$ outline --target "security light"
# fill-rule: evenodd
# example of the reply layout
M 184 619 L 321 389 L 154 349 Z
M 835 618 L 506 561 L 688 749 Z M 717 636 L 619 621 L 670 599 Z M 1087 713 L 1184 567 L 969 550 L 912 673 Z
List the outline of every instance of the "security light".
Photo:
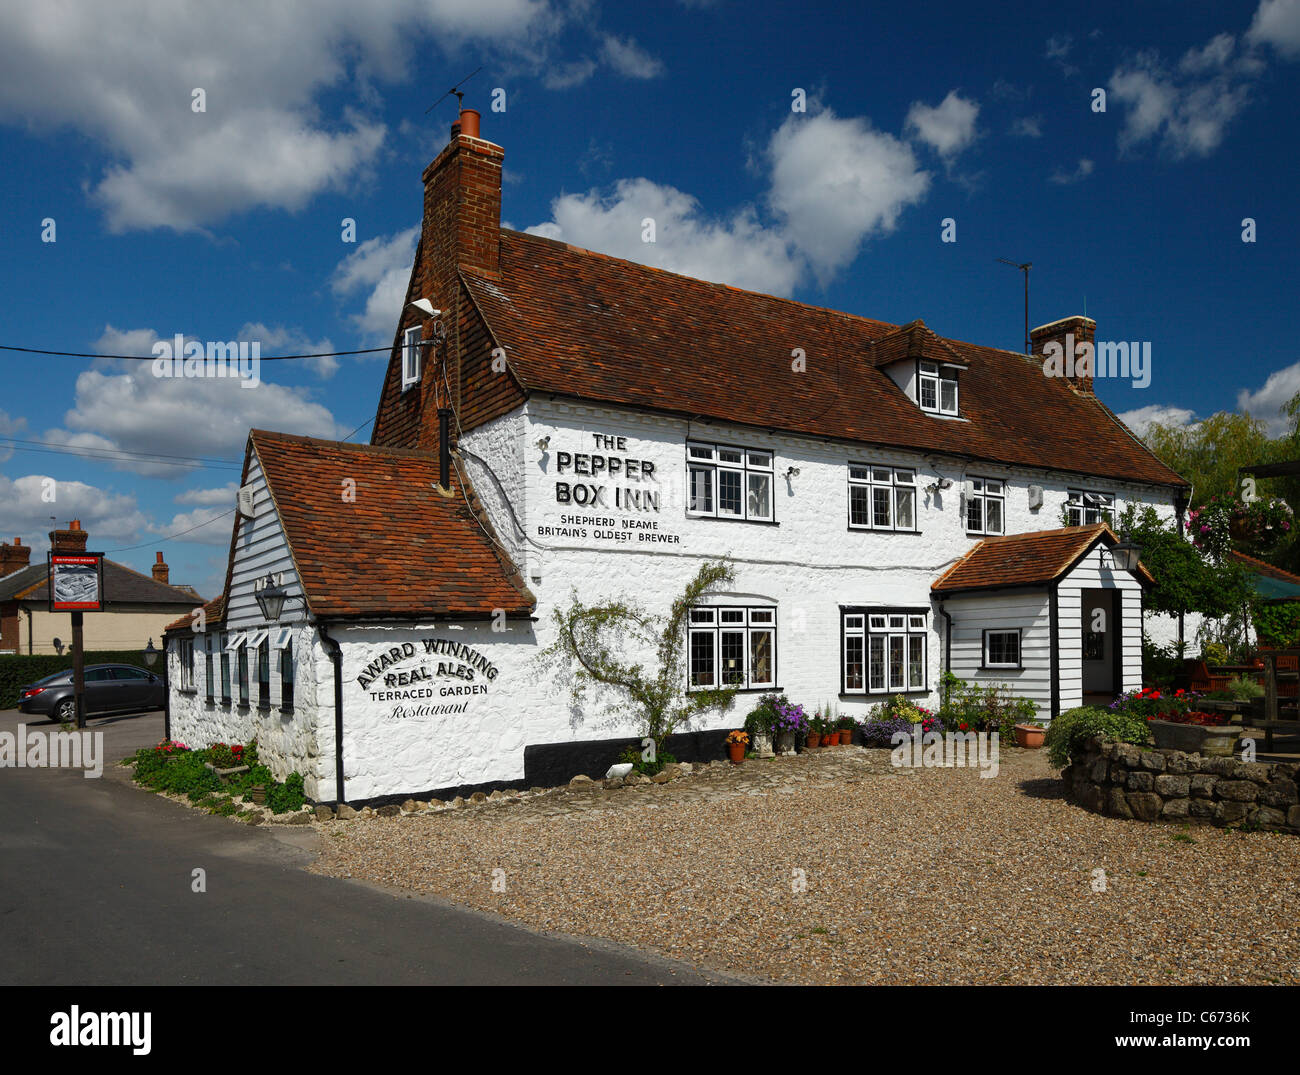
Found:
M 434 307 L 430 300 L 422 298 L 413 301 L 408 305 L 417 309 L 425 316 L 431 318 L 435 318 L 440 316 L 442 311 Z
M 548 450 L 550 441 L 549 435 L 543 437 L 536 441 L 536 446 L 540 451 L 544 452 Z
M 798 467 L 790 466 L 785 473 L 787 480 L 799 476 L 800 470 Z

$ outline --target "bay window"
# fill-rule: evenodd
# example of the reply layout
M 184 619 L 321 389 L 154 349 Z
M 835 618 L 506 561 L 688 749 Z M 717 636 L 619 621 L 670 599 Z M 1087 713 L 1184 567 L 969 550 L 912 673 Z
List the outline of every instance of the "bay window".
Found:
M 689 613 L 687 662 L 688 666 L 688 686 L 692 689 L 711 689 L 733 687 L 744 690 L 774 687 L 776 682 L 776 610 L 770 607 L 709 606 L 692 608 Z

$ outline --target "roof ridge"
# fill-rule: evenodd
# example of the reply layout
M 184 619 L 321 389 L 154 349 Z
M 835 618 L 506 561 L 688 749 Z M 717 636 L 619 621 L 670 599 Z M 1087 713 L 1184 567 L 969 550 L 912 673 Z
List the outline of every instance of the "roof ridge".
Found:
M 394 446 L 366 444 L 355 442 L 334 440 L 253 428 L 249 432 L 250 438 L 309 447 L 347 450 L 370 454 L 409 458 L 416 458 L 437 460 L 439 454 L 435 449 L 421 448 L 405 448 Z

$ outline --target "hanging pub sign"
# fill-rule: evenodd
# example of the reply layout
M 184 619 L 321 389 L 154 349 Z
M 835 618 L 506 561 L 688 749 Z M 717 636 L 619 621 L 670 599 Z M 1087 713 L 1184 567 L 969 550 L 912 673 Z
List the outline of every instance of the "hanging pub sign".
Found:
M 49 575 L 48 579 L 49 611 L 103 611 L 103 553 L 48 553 Z

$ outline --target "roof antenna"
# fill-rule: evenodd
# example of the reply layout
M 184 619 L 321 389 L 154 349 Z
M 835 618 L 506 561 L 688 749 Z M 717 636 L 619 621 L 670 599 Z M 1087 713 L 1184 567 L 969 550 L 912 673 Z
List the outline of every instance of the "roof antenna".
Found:
M 998 262 L 1014 267 L 1022 271 L 1024 275 L 1024 315 L 1025 335 L 1024 342 L 1025 354 L 1029 356 L 1031 349 L 1029 326 L 1029 272 L 1032 267 L 1032 263 L 1019 263 L 1003 258 L 997 258 Z
M 470 80 L 482 70 L 482 65 L 473 72 L 461 79 L 451 88 L 426 109 L 424 114 L 426 115 L 439 103 L 448 96 L 455 95 L 458 101 L 458 112 L 463 104 L 464 92 L 459 88 L 464 84 Z

